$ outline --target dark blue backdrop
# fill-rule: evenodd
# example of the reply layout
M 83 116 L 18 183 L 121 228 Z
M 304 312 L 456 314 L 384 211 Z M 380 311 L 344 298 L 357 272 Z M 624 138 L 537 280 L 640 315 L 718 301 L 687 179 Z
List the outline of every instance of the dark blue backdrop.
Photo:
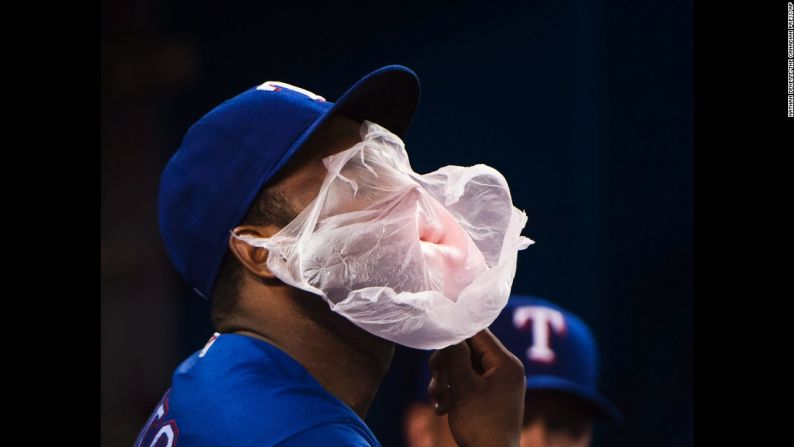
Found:
M 398 6 L 371 2 L 337 1 L 310 7 L 297 2 L 224 2 L 175 0 L 161 3 L 143 2 L 145 6 L 103 5 L 103 67 L 116 67 L 141 45 L 136 35 L 148 35 L 148 42 L 176 42 L 183 59 L 175 58 L 180 81 L 154 95 L 149 113 L 161 129 L 154 169 L 159 169 L 177 146 L 188 126 L 217 103 L 264 80 L 283 80 L 335 100 L 353 81 L 378 66 L 399 62 L 416 70 L 423 85 L 423 97 L 413 126 L 405 141 L 415 169 L 422 173 L 449 164 L 487 163 L 502 172 L 510 183 L 515 204 L 530 216 L 525 233 L 538 242 L 520 255 L 514 291 L 546 297 L 581 315 L 591 325 L 602 350 L 602 391 L 622 409 L 627 419 L 621 428 L 598 427 L 595 446 L 687 446 L 693 443 L 692 387 L 693 229 L 692 3 L 683 1 L 530 0 L 483 3 L 471 1 L 402 1 Z M 386 447 L 400 445 L 400 408 L 410 396 L 417 352 L 398 348 L 394 365 L 367 420 Z M 174 336 L 181 337 L 154 384 L 164 384 L 180 358 L 201 347 L 210 332 L 207 305 L 185 291 L 176 300 Z M 103 336 L 112 341 L 112 316 L 103 316 Z M 106 165 L 120 156 L 112 148 L 103 148 Z M 154 199 L 150 194 L 139 200 L 150 205 Z M 132 65 L 148 62 L 130 57 Z M 105 89 L 103 101 L 115 91 Z

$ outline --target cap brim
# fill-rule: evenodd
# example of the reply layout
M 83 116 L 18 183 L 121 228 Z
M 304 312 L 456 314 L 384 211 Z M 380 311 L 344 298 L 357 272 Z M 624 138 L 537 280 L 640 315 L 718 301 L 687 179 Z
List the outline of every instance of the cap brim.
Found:
M 402 138 L 410 127 L 421 96 L 421 90 L 418 78 L 411 69 L 398 65 L 389 65 L 374 71 L 359 80 L 340 97 L 338 101 L 302 132 L 274 167 L 274 172 L 278 172 L 320 127 L 330 119 L 336 116 L 344 116 L 362 122 L 366 120 L 376 123 Z
M 379 69 L 365 76 L 346 91 L 329 111 L 327 115 L 334 116 L 338 115 L 345 116 L 358 121 L 371 121 L 387 129 L 402 138 L 409 128 L 418 105 L 421 93 L 421 89 L 418 78 L 413 71 L 406 67 L 398 65 L 391 65 Z
M 527 376 L 526 390 L 552 390 L 567 393 L 583 399 L 593 406 L 599 413 L 602 416 L 616 424 L 622 423 L 623 417 L 622 412 L 613 404 L 608 400 L 593 390 L 571 381 L 566 380 L 559 377 L 546 375 L 535 375 L 531 376 Z

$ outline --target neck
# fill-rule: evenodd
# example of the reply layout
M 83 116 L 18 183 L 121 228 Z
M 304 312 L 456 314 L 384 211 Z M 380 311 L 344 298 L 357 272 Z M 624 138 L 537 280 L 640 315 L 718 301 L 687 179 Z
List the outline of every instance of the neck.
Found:
M 272 293 L 243 296 L 240 304 L 242 308 L 234 322 L 218 329 L 222 332 L 232 332 L 258 338 L 276 346 L 303 365 L 327 391 L 346 404 L 363 419 L 390 364 L 394 348 L 394 344 L 368 333 L 332 311 L 321 297 L 288 286 Z

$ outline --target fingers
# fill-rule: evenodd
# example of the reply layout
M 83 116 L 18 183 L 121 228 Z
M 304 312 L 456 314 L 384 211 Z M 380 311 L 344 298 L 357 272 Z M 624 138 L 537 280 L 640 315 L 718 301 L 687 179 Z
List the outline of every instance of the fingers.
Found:
M 449 408 L 450 394 L 449 392 L 450 386 L 444 375 L 438 376 L 439 375 L 434 375 L 428 387 L 428 393 L 431 398 L 431 400 L 434 404 L 434 410 L 439 416 L 447 413 Z
M 480 379 L 472 363 L 471 352 L 465 341 L 437 351 L 432 354 L 429 362 L 433 376 L 428 387 L 428 394 L 435 402 L 435 410 L 437 414 L 446 414 L 457 389 L 466 389 L 471 387 L 471 381 Z M 455 391 L 451 389 L 457 387 Z
M 518 445 L 521 429 L 521 416 L 524 410 L 525 378 L 523 364 L 502 345 L 490 331 L 484 330 L 469 339 L 435 352 L 430 357 L 430 366 L 433 376 L 428 387 L 428 392 L 435 402 L 435 412 L 440 415 L 447 414 L 450 430 L 458 445 Z
M 449 384 L 466 383 L 478 377 L 473 367 L 470 348 L 466 342 L 461 342 L 437 351 L 430 357 L 430 369 L 441 378 L 447 379 Z
M 491 371 L 508 361 L 514 357 L 488 329 L 484 329 L 469 339 L 467 341 L 472 353 L 473 359 L 479 359 L 479 363 L 486 375 Z
M 443 393 L 449 389 L 449 382 L 447 379 L 446 374 L 440 374 L 434 373 L 428 386 L 427 390 L 429 395 L 433 397 L 437 396 Z

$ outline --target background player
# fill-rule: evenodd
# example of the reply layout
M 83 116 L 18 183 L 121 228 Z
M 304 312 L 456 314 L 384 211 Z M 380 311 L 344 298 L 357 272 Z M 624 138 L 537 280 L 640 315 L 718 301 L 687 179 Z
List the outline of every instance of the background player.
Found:
M 570 312 L 543 299 L 513 294 L 507 306 L 490 328 L 503 344 L 523 362 L 526 376 L 525 408 L 522 425 L 521 447 L 587 447 L 591 442 L 594 422 L 600 418 L 616 422 L 623 418 L 616 407 L 596 391 L 598 362 L 597 346 L 590 330 L 582 320 Z M 425 396 L 407 408 L 405 418 L 405 437 L 409 447 L 440 447 L 456 445 L 446 416 L 438 416 Z

